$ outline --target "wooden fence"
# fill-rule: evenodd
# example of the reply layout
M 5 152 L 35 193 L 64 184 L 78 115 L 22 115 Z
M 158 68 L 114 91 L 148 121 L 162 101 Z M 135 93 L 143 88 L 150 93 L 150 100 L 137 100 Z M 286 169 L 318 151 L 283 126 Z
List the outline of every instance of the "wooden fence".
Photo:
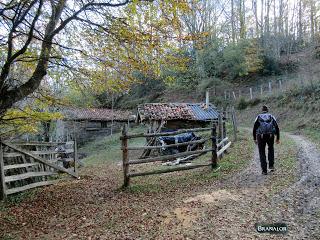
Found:
M 152 133 L 129 134 L 127 130 L 127 126 L 124 126 L 121 138 L 122 143 L 123 159 L 124 187 L 130 186 L 130 178 L 140 176 L 167 173 L 176 171 L 180 171 L 198 168 L 207 166 L 211 166 L 212 169 L 218 169 L 218 158 L 223 156 L 223 153 L 230 147 L 231 143 L 226 135 L 225 121 L 220 117 L 218 122 L 212 122 L 212 126 L 208 128 L 183 129 L 172 132 Z M 201 143 L 203 144 L 208 141 L 211 141 L 211 148 L 206 149 L 182 152 L 169 155 L 157 156 L 145 158 L 129 159 L 129 151 L 142 150 L 159 150 L 164 147 L 159 145 L 151 146 L 148 145 L 144 146 L 128 146 L 128 140 L 136 138 L 144 138 L 148 139 L 153 138 L 157 138 L 165 136 L 171 136 L 184 133 L 193 132 L 206 132 L 210 131 L 210 137 L 183 143 L 178 143 L 167 145 L 165 145 L 165 148 L 170 148 L 184 146 L 189 146 L 192 144 L 197 144 Z M 173 167 L 145 172 L 130 172 L 130 166 L 140 164 L 151 163 L 153 162 L 174 160 L 179 158 L 193 156 L 193 160 L 207 153 L 211 153 L 210 161 L 204 163 L 191 165 L 187 166 Z
M 78 179 L 78 173 L 77 168 L 78 164 L 76 142 L 57 143 L 51 142 L 15 142 L 15 143 L 0 141 L 0 199 L 5 199 L 9 195 L 37 187 L 53 184 L 62 179 L 59 173 L 64 173 Z M 58 148 L 64 145 L 63 150 Z

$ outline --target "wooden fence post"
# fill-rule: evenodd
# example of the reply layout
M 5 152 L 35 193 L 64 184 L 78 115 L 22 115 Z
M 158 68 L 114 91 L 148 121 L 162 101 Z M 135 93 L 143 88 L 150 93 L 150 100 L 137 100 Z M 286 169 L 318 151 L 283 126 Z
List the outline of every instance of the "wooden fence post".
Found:
M 281 92 L 282 90 L 282 82 L 283 81 L 279 80 L 279 86 Z
M 236 143 L 237 139 L 237 123 L 236 121 L 235 110 L 233 106 L 232 113 L 232 122 L 233 128 L 234 140 Z
M 74 137 L 74 171 L 77 176 L 78 176 L 78 153 L 77 144 L 76 137 Z
M 0 200 L 2 200 L 6 199 L 6 187 L 5 182 L 4 167 L 3 154 L 4 156 L 3 151 L 3 146 L 0 140 Z
M 226 111 L 223 112 L 222 123 L 222 136 L 221 140 L 225 139 L 227 135 L 226 126 Z M 222 147 L 226 145 L 225 142 L 222 146 Z M 227 152 L 226 150 L 225 152 Z
M 212 129 L 211 133 L 212 143 L 212 150 L 211 165 L 212 169 L 215 169 L 217 166 L 217 144 L 216 146 L 217 142 L 216 131 L 216 126 L 214 122 L 212 122 Z
M 227 115 L 225 110 L 223 113 L 223 119 L 222 117 L 223 123 L 223 135 L 222 139 L 224 139 L 227 135 L 226 127 L 226 123 Z
M 222 119 L 223 121 L 222 116 L 222 110 L 219 114 L 218 119 L 218 140 L 219 142 L 222 141 L 223 137 L 223 124 Z
M 269 92 L 271 95 L 272 89 L 271 82 L 269 82 Z
M 234 100 L 236 100 L 236 96 L 234 90 L 233 92 L 233 96 Z
M 129 169 L 128 151 L 127 147 L 128 147 L 127 129 L 127 125 L 125 124 L 122 131 L 122 141 L 123 159 L 123 163 L 124 181 L 124 187 L 128 187 L 130 183 L 130 179 L 128 175 Z

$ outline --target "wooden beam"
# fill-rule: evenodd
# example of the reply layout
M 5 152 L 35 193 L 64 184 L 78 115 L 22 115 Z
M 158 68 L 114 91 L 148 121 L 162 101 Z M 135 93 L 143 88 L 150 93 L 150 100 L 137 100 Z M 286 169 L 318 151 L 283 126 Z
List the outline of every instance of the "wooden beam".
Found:
M 217 153 L 217 147 L 216 143 L 217 139 L 216 141 L 217 136 L 216 131 L 216 127 L 213 122 L 212 125 L 213 125 L 212 127 L 211 134 L 212 142 L 212 146 L 211 153 L 212 151 L 211 158 L 211 168 L 214 169 L 217 167 L 217 158 L 218 160 Z
M 218 123 L 218 140 L 224 139 L 223 138 L 223 121 L 221 113 L 219 114 Z
M 47 165 L 55 169 L 73 176 L 73 177 L 78 178 L 78 175 L 76 174 L 72 171 L 70 171 L 51 162 L 40 157 L 32 154 L 26 151 L 27 150 L 22 150 L 22 149 L 18 147 L 13 145 L 13 144 L 5 142 L 3 142 L 3 144 L 23 154 L 33 158 L 35 160 L 42 163 Z
M 225 142 L 227 142 L 229 140 L 227 136 L 226 138 L 225 138 L 217 144 L 217 148 L 219 148 L 225 144 Z
M 190 144 L 203 143 L 211 139 L 212 138 L 207 138 L 205 139 L 204 139 L 192 141 L 182 143 L 172 144 L 161 146 L 137 146 L 127 147 L 127 150 L 136 150 L 151 149 L 155 149 L 168 148 L 182 146 L 186 146 Z
M 126 135 L 127 140 L 128 139 L 142 137 L 155 137 L 166 136 L 170 136 L 184 133 L 193 132 L 200 132 L 209 131 L 213 128 L 197 128 L 193 129 L 183 129 L 171 132 L 154 133 L 148 134 L 144 133 L 134 134 L 130 134 Z M 123 136 L 119 138 L 122 139 L 123 137 Z
M 13 152 L 9 153 L 3 153 L 3 157 L 6 158 L 21 157 L 22 157 L 22 154 L 20 153 Z
M 77 146 L 76 135 L 75 137 L 73 146 L 74 158 L 74 171 L 77 176 L 78 174 L 78 151 Z
M 2 200 L 6 199 L 6 194 L 7 196 L 6 190 L 5 177 L 4 172 L 4 168 L 3 153 L 4 151 L 2 143 L 0 141 L 0 200 Z
M 233 106 L 232 115 L 232 120 L 233 130 L 234 140 L 236 143 L 237 139 L 237 125 L 236 121 L 235 110 Z
M 38 163 L 23 163 L 25 164 L 20 164 L 8 165 L 4 166 L 4 170 L 16 169 L 21 168 L 25 168 L 34 166 L 38 166 L 40 164 Z
M 145 149 L 142 154 L 139 158 L 142 159 L 140 158 L 145 158 L 151 154 L 151 149 Z M 156 138 L 154 137 L 149 139 L 147 138 L 148 143 L 147 141 L 147 146 L 152 146 L 156 144 Z M 152 133 L 160 133 L 163 126 L 164 126 L 165 122 L 164 120 L 161 120 L 160 124 L 158 128 Z M 157 122 L 158 121 L 153 121 L 152 125 L 155 125 Z M 149 131 L 151 130 L 152 131 L 154 130 L 152 126 Z
M 22 180 L 34 177 L 47 176 L 55 175 L 58 173 L 50 172 L 30 172 L 26 173 L 17 175 L 6 176 L 5 179 L 5 183 L 21 180 Z
M 217 156 L 220 157 L 223 153 L 224 151 L 230 147 L 231 143 L 230 141 L 229 143 L 222 148 L 217 152 Z
M 13 144 L 17 146 L 55 146 L 62 145 L 66 144 L 66 142 L 10 142 Z
M 32 154 L 41 155 L 47 155 L 56 154 L 59 152 L 51 150 L 49 151 L 28 151 Z
M 124 181 L 124 187 L 128 187 L 130 183 L 129 168 L 128 149 L 127 151 L 128 145 L 128 138 L 126 138 L 127 134 L 127 125 L 124 125 L 123 127 L 122 134 L 123 138 L 122 139 L 123 157 L 123 163 Z
M 180 167 L 165 169 L 158 170 L 147 172 L 130 173 L 129 176 L 131 177 L 144 176 L 158 174 L 164 173 L 168 173 L 178 171 L 188 170 L 198 168 L 207 166 L 211 166 L 212 163 L 210 161 L 210 163 L 194 165 Z
M 42 181 L 26 185 L 23 185 L 25 186 L 9 189 L 7 191 L 7 195 L 12 194 L 28 190 L 29 189 L 30 189 L 43 186 L 50 185 L 54 184 L 59 182 L 61 180 L 52 180 L 50 181 Z
M 159 161 L 163 161 L 172 160 L 178 158 L 192 155 L 196 154 L 207 153 L 205 152 L 210 152 L 214 149 L 211 148 L 210 149 L 200 150 L 195 151 L 191 151 L 175 154 L 166 156 L 162 156 L 150 158 L 142 159 L 133 160 L 129 160 L 129 164 L 137 164 L 153 162 Z

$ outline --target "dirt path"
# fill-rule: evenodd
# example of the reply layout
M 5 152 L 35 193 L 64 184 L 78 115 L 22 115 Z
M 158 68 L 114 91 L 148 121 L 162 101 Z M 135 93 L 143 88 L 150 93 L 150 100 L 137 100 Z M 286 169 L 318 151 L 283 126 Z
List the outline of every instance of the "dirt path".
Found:
M 320 153 L 313 143 L 300 136 L 290 135 L 286 135 L 294 140 L 299 149 L 298 158 L 299 169 L 296 182 L 286 189 L 277 194 L 272 194 L 272 184 L 276 181 L 281 181 L 282 173 L 277 171 L 271 175 L 265 176 L 261 174 L 260 166 L 257 149 L 256 148 L 254 158 L 248 168 L 228 179 L 217 184 L 211 192 L 196 194 L 192 197 L 184 201 L 184 204 L 179 207 L 177 215 L 177 209 L 173 210 L 164 222 L 169 224 L 171 219 L 178 218 L 182 224 L 181 226 L 181 232 L 193 229 L 194 235 L 187 235 L 192 239 L 298 239 L 309 239 L 311 240 L 320 239 L 320 187 Z M 266 223 L 287 223 L 289 230 L 288 234 L 284 235 L 258 234 L 254 228 L 254 224 L 263 222 Z M 212 226 L 212 231 L 207 231 L 208 226 Z M 209 237 L 208 232 L 213 233 Z M 172 235 L 167 231 L 168 236 Z
M 208 176 L 213 174 L 209 169 L 164 175 L 153 178 L 147 178 L 139 179 L 130 190 L 126 191 L 118 188 L 122 183 L 122 175 L 121 166 L 114 164 L 83 169 L 81 180 L 66 182 L 38 190 L 34 197 L 8 207 L 5 211 L 0 211 L 0 239 L 64 239 L 76 240 L 147 239 L 157 240 L 180 239 L 208 239 L 212 240 L 237 239 L 245 240 L 250 239 L 308 239 L 313 240 L 320 239 L 320 151 L 316 149 L 315 145 L 301 136 L 287 135 L 292 140 L 286 141 L 276 148 L 276 172 L 266 176 L 261 174 L 257 148 L 252 160 L 251 142 L 244 136 L 241 143 L 250 148 L 238 148 L 242 157 L 250 162 L 244 170 L 235 173 L 207 179 L 201 175 Z M 288 224 L 289 230 L 288 234 L 284 235 L 258 234 L 254 227 L 256 223 L 276 223 L 281 222 Z M 233 158 L 233 164 L 239 163 L 237 157 Z M 149 180 L 158 181 L 155 185 L 150 184 Z M 294 144 L 300 147 L 298 152 Z M 298 168 L 295 163 L 298 158 Z
M 299 180 L 286 190 L 282 192 L 274 198 L 274 203 L 278 204 L 282 202 L 282 204 L 291 205 L 293 214 L 296 216 L 295 222 L 305 227 L 301 228 L 300 236 L 302 240 L 304 236 L 307 239 L 320 239 L 320 153 L 315 144 L 311 142 L 303 137 L 295 135 L 289 135 L 296 142 L 297 146 L 300 146 L 298 158 L 299 160 Z M 299 239 L 297 235 L 295 239 Z

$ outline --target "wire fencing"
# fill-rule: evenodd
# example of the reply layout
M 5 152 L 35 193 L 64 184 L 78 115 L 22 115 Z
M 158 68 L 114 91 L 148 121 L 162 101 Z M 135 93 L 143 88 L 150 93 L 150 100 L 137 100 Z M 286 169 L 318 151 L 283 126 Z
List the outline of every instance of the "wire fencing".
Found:
M 310 86 L 314 86 L 320 83 L 320 71 L 315 74 L 309 73 L 299 74 L 287 76 L 280 76 L 276 79 L 268 80 L 262 83 L 244 87 L 237 87 L 221 90 L 223 91 L 211 91 L 210 95 L 213 95 L 217 97 L 223 98 L 228 101 L 235 102 L 241 99 L 248 100 L 252 100 L 258 98 L 263 98 L 273 96 L 277 96 L 285 92 L 299 88 Z

